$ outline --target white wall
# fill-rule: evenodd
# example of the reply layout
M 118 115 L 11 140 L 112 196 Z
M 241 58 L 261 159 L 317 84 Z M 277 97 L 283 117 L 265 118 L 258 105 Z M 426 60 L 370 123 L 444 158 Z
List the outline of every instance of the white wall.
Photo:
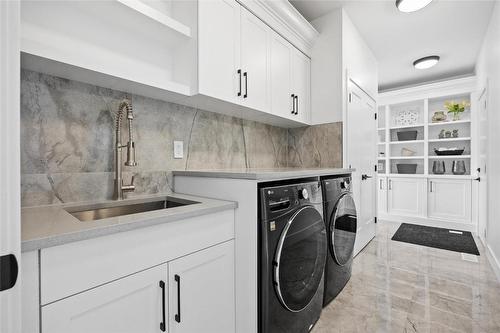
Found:
M 500 205 L 498 204 L 500 199 L 500 151 L 499 147 L 500 139 L 500 132 L 498 129 L 500 125 L 500 2 L 496 2 L 485 38 L 478 59 L 476 67 L 476 74 L 478 78 L 479 91 L 482 91 L 484 87 L 488 86 L 488 95 L 489 141 L 487 166 L 488 184 L 488 214 L 487 235 L 486 240 L 497 261 L 500 260 Z
M 318 124 L 342 121 L 345 105 L 347 74 L 364 90 L 375 99 L 377 99 L 378 89 L 378 67 L 376 58 L 346 13 L 343 9 L 338 9 L 310 22 L 320 34 L 313 47 L 311 58 L 311 68 L 312 124 Z
M 311 23 L 320 34 L 314 44 L 311 56 L 311 93 L 312 123 L 317 124 L 342 121 L 343 94 L 342 85 L 342 10 L 335 10 L 311 22 Z
M 377 101 L 378 89 L 378 64 L 375 56 L 344 10 L 342 10 L 342 20 L 343 42 L 342 55 L 344 72 L 343 75 L 345 79 L 346 71 L 347 71 L 350 78 L 354 80 L 359 86 L 373 98 Z

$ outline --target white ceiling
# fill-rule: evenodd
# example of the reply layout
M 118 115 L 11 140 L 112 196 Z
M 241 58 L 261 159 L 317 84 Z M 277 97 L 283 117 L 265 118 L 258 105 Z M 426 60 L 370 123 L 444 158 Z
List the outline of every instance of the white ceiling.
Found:
M 435 0 L 422 10 L 412 13 L 402 13 L 398 11 L 393 0 L 367 0 L 363 1 L 347 0 L 289 0 L 309 22 L 337 8 L 343 7 L 377 58 L 379 65 L 379 91 L 458 76 L 472 74 L 480 48 L 493 8 L 494 0 Z M 439 55 L 442 60 L 434 67 L 427 70 L 416 70 L 411 63 L 418 58 L 434 54 Z

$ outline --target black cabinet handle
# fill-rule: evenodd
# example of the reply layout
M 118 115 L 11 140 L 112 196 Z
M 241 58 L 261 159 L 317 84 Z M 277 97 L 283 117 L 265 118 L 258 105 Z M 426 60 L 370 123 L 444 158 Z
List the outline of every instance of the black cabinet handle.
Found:
M 174 277 L 175 280 L 177 284 L 177 291 L 178 295 L 177 304 L 177 314 L 175 315 L 175 319 L 179 324 L 181 321 L 181 302 L 180 283 L 180 276 L 176 274 Z
M 292 109 L 291 114 L 295 114 L 295 94 L 291 94 L 292 102 Z
M 367 179 L 372 178 L 372 176 L 369 176 L 365 174 L 362 175 L 362 180 L 366 180 Z
M 298 115 L 299 111 L 299 96 L 297 95 L 295 96 L 296 104 L 295 111 L 295 115 Z
M 243 75 L 245 79 L 245 94 L 242 96 L 245 98 L 249 97 L 248 96 L 248 73 L 246 72 L 244 72 Z
M 238 75 L 239 73 L 239 90 L 237 94 L 237 96 L 241 96 L 242 90 L 242 82 L 241 69 L 238 69 L 237 72 Z
M 480 182 L 481 182 L 481 178 L 479 177 L 478 177 L 473 180 Z
M 165 312 L 166 308 L 165 299 L 165 282 L 160 280 L 159 285 L 162 290 L 162 321 L 160 324 L 160 330 L 163 332 L 167 331 L 166 330 L 166 325 Z

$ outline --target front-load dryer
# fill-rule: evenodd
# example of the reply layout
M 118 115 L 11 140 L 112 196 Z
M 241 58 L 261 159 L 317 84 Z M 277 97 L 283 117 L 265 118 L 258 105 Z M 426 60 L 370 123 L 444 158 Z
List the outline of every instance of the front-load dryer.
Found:
M 327 255 L 327 249 L 326 230 L 322 215 L 322 194 L 318 181 L 285 185 L 262 185 L 259 192 L 260 209 L 259 228 L 259 242 L 260 248 L 259 263 L 259 333 L 304 333 L 310 331 L 320 316 L 323 302 L 324 268 Z
M 324 295 L 323 306 L 329 304 L 343 289 L 351 277 L 354 247 L 356 237 L 357 225 L 357 217 L 355 205 L 351 190 L 351 177 L 347 175 L 331 178 L 326 178 L 322 179 L 321 184 L 323 196 L 324 214 L 324 220 L 327 233 L 328 253 L 326 261 L 325 270 Z

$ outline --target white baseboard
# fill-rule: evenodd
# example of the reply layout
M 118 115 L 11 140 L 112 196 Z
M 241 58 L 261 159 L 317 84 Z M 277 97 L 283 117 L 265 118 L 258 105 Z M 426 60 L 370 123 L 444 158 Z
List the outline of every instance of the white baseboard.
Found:
M 474 233 L 476 232 L 476 225 L 471 223 L 456 222 L 447 220 L 442 220 L 426 218 L 414 216 L 405 216 L 385 214 L 379 216 L 380 221 L 381 220 L 402 223 L 407 223 L 428 226 L 441 228 L 462 230 L 467 231 Z
M 486 250 L 486 255 L 489 261 L 496 276 L 498 281 L 500 281 L 500 262 L 488 244 L 485 244 Z

